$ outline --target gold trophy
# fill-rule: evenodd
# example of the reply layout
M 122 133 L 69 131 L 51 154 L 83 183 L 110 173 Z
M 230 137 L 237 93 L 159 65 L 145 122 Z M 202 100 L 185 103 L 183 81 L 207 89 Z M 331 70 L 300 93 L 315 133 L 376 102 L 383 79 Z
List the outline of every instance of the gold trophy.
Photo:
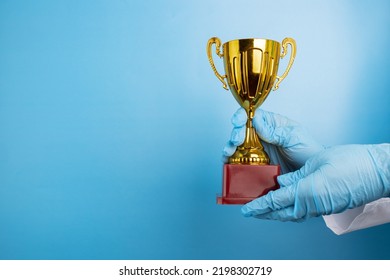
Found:
M 278 188 L 276 178 L 280 173 L 280 167 L 276 165 L 269 165 L 269 159 L 252 124 L 255 111 L 265 100 L 272 89 L 277 90 L 281 82 L 287 75 L 295 59 L 296 49 L 295 39 L 285 38 L 281 44 L 277 41 L 266 39 L 240 39 L 227 42 L 222 45 L 223 52 L 220 51 L 221 43 L 220 38 L 214 37 L 207 42 L 207 53 L 210 64 L 216 76 L 222 83 L 224 89 L 228 90 L 228 86 L 239 105 L 245 109 L 248 116 L 245 139 L 242 145 L 240 145 L 224 166 L 223 191 L 221 196 L 217 198 L 217 204 L 242 204 L 250 201 L 273 190 Z M 287 55 L 287 45 L 291 45 L 291 54 L 286 70 L 281 76 L 277 75 L 280 58 Z M 216 53 L 224 62 L 225 75 L 221 75 L 215 67 L 212 55 L 212 47 L 215 43 Z

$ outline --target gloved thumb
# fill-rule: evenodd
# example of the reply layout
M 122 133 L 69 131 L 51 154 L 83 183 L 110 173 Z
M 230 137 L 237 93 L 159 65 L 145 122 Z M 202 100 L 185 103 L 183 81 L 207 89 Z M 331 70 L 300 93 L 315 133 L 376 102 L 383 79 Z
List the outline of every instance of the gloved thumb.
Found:
M 266 142 L 272 144 L 283 147 L 285 147 L 291 144 L 291 133 L 298 124 L 291 120 L 286 117 L 270 112 L 265 111 L 257 109 L 253 120 L 253 124 L 261 139 Z

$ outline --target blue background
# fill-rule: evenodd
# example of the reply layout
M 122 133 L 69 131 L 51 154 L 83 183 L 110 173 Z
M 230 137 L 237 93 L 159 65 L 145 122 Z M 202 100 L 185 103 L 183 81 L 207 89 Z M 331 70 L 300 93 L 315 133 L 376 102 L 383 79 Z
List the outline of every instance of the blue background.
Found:
M 248 37 L 271 38 L 281 42 L 284 37 L 294 37 L 298 47 L 296 61 L 279 90 L 272 93 L 262 107 L 300 121 L 323 145 L 390 142 L 389 122 L 390 1 L 217 1 L 203 0 L 191 1 L 103 0 L 75 1 L 15 1 L 1 0 L 0 5 L 0 259 L 390 259 L 390 223 L 338 237 L 326 227 L 321 217 L 300 224 L 265 221 L 242 217 L 239 206 L 219 206 L 215 204 L 215 194 L 220 191 L 222 171 L 221 151 L 231 132 L 230 116 L 239 108 L 231 94 L 223 89 L 210 68 L 206 55 L 206 41 L 214 35 L 224 41 Z M 217 67 L 222 71 L 222 62 L 217 60 Z M 287 65 L 283 60 L 280 71 Z

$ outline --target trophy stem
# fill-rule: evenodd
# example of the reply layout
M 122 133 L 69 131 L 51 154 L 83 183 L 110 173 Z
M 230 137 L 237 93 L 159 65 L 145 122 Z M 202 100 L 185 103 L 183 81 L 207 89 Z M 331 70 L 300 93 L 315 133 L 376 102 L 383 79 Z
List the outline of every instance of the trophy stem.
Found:
M 229 159 L 229 163 L 234 164 L 238 164 L 261 165 L 265 165 L 269 164 L 269 158 L 264 149 L 258 136 L 252 124 L 253 114 L 249 112 L 249 116 L 246 125 L 246 133 L 244 143 L 238 146 L 236 151 Z

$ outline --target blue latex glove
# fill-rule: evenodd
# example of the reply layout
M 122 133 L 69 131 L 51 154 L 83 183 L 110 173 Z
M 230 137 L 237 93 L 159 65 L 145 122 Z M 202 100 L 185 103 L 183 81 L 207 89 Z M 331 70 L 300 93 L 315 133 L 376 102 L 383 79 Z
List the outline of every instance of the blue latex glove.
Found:
M 278 177 L 281 188 L 244 205 L 242 209 L 243 216 L 253 216 L 257 218 L 287 221 L 301 221 L 311 217 L 339 213 L 347 209 L 354 208 L 384 197 L 390 197 L 390 144 L 382 144 L 380 145 L 349 145 L 330 148 L 309 159 L 301 169 Z
M 253 126 L 259 135 L 266 152 L 269 155 L 271 164 L 280 164 L 282 174 L 297 170 L 305 164 L 306 160 L 324 149 L 324 147 L 315 141 L 298 123 L 278 114 L 257 109 L 253 121 Z M 232 117 L 233 129 L 230 140 L 226 145 L 223 151 L 223 155 L 225 160 L 235 152 L 237 146 L 243 143 L 245 136 L 245 127 L 247 119 L 247 115 L 244 109 L 240 107 Z

